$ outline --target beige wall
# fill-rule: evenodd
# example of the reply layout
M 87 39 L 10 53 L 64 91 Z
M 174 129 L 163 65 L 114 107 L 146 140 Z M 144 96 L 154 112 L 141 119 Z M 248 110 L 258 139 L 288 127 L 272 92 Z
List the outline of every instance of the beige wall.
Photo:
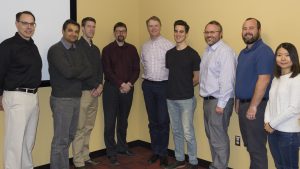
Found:
M 156 15 L 160 17 L 163 25 L 161 33 L 171 40 L 173 40 L 173 22 L 178 19 L 182 19 L 187 21 L 191 27 L 189 35 L 189 44 L 198 51 L 200 56 L 204 50 L 205 44 L 203 38 L 203 29 L 206 23 L 213 19 L 218 21 L 223 25 L 224 31 L 224 40 L 234 48 L 237 53 L 245 46 L 240 36 L 242 23 L 246 17 L 256 17 L 262 22 L 262 36 L 265 42 L 269 44 L 273 49 L 281 42 L 287 41 L 294 43 L 300 50 L 300 24 L 297 17 L 300 13 L 298 9 L 300 2 L 296 0 L 278 1 L 267 0 L 263 1 L 259 0 L 247 1 L 233 0 L 221 1 L 189 0 L 185 1 L 175 0 L 100 0 L 77 0 L 78 21 L 87 16 L 92 16 L 96 18 L 97 22 L 97 30 L 94 42 L 101 49 L 107 44 L 113 40 L 112 29 L 114 24 L 119 21 L 126 22 L 128 29 L 127 41 L 135 45 L 140 50 L 142 43 L 148 39 L 148 35 L 145 25 L 145 20 L 151 16 Z M 49 105 L 49 98 L 51 89 L 48 87 L 39 89 L 40 104 L 41 109 L 35 148 L 34 147 L 33 156 L 35 165 L 41 165 L 49 163 L 50 150 L 50 146 L 53 133 L 52 118 L 52 114 Z M 133 107 L 129 120 L 128 141 L 138 140 L 150 141 L 148 132 L 147 121 L 141 88 L 140 87 L 141 81 L 139 80 L 135 86 L 135 91 Z M 238 147 L 233 145 L 234 135 L 240 135 L 237 116 L 234 112 L 231 119 L 229 130 L 231 142 L 231 150 L 230 167 L 241 169 L 248 167 L 249 163 L 248 153 L 244 147 Z M 202 100 L 198 95 L 198 88 L 195 88 L 198 104 L 195 114 L 195 126 L 198 145 L 198 157 L 210 161 L 210 152 L 204 130 L 202 114 Z M 92 134 L 91 141 L 91 150 L 94 151 L 105 148 L 103 138 L 103 123 L 102 100 L 100 99 L 99 109 L 95 128 Z M 4 133 L 4 117 L 3 112 L 0 112 L 0 118 L 1 122 L 0 132 Z M 3 152 L 3 134 L 0 134 L 0 151 Z M 269 159 L 270 169 L 275 168 L 269 152 Z M 173 142 L 171 136 L 170 143 L 170 150 L 174 148 Z M 0 154 L 0 164 L 3 164 L 3 154 Z

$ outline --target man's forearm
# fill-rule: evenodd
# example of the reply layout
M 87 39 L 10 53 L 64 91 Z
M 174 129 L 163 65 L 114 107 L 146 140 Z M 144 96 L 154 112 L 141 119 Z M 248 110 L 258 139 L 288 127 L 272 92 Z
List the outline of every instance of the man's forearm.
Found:
M 254 92 L 251 102 L 250 107 L 257 107 L 259 105 L 263 98 L 265 94 L 267 88 L 270 82 L 271 78 L 271 76 L 269 75 L 259 75 L 259 77 L 256 83 L 255 91 Z

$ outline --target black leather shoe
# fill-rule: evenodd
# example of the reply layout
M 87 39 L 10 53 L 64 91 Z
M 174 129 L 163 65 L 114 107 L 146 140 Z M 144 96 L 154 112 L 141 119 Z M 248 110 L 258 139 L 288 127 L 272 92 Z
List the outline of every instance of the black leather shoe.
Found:
M 95 161 L 91 159 L 86 161 L 85 160 L 85 165 L 88 166 L 94 166 L 100 163 L 100 162 Z
M 160 159 L 160 165 L 161 167 L 165 167 L 168 166 L 168 157 L 166 156 L 161 156 Z
M 185 161 L 177 161 L 177 160 L 173 163 L 172 163 L 165 167 L 165 169 L 174 169 L 181 168 L 185 167 Z
M 110 158 L 109 156 L 110 164 L 115 166 L 120 164 L 118 161 L 116 156 L 111 156 Z
M 130 150 L 125 150 L 127 151 L 123 151 L 117 152 L 120 154 L 129 156 L 133 156 L 136 154 L 134 153 Z
M 156 154 L 154 154 L 148 159 L 148 163 L 151 164 L 155 163 L 159 158 L 160 157 Z
M 81 166 L 83 167 L 73 167 L 76 169 L 86 169 L 85 166 Z

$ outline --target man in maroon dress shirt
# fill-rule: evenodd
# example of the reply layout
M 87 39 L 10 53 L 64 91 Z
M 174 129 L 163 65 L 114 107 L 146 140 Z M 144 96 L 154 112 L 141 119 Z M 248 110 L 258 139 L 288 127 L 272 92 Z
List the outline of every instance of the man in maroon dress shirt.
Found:
M 105 80 L 103 92 L 104 127 L 104 137 L 106 148 L 106 152 L 109 159 L 112 165 L 118 165 L 119 163 L 117 159 L 117 153 L 124 154 L 129 156 L 133 156 L 135 154 L 129 150 L 126 139 L 128 123 L 128 118 L 132 103 L 134 88 L 134 84 L 139 76 L 140 69 L 139 56 L 137 52 L 136 47 L 126 42 L 125 41 L 127 34 L 127 28 L 125 24 L 121 22 L 115 24 L 113 31 L 114 31 L 115 40 L 106 46 L 104 48 L 102 53 L 103 55 L 102 59 L 104 75 L 105 75 Z M 115 140 L 115 132 L 117 130 L 117 143 Z M 117 129 L 115 130 L 116 121 L 117 123 Z

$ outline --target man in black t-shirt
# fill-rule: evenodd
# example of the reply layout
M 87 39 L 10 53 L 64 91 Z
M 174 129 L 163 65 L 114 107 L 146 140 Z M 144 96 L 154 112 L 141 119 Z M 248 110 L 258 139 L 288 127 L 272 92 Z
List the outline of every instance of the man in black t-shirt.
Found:
M 199 73 L 200 57 L 196 51 L 186 44 L 186 40 L 189 29 L 188 25 L 185 21 L 179 20 L 174 23 L 174 38 L 176 42 L 176 47 L 175 47 L 166 52 L 166 66 L 169 70 L 169 74 L 167 88 L 167 103 L 169 112 L 170 120 L 172 126 L 174 139 L 175 149 L 175 153 L 176 161 L 165 168 L 170 169 L 184 167 L 185 165 L 184 144 L 184 140 L 188 141 L 187 142 L 187 149 L 189 157 L 189 162 L 188 169 L 196 169 L 198 164 L 197 155 L 197 145 L 195 137 L 193 122 L 194 111 L 196 107 L 196 100 L 194 96 L 194 86 L 198 84 L 199 77 Z

